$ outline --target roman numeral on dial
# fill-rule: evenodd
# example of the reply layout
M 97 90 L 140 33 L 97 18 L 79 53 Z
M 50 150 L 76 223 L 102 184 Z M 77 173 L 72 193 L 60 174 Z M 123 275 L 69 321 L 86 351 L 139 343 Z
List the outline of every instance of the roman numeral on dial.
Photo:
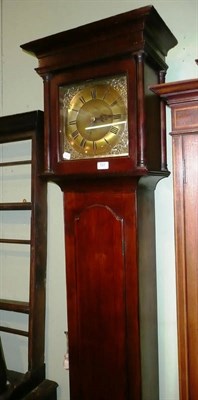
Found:
M 94 140 L 93 142 L 93 150 L 96 151 L 97 149 L 97 144 Z
M 119 129 L 117 127 L 113 126 L 112 126 L 110 130 L 110 132 L 111 132 L 116 135 L 118 133 Z
M 79 99 L 83 105 L 84 104 L 86 103 L 86 102 L 83 96 L 82 95 Z
M 84 148 L 86 146 L 86 142 L 88 142 L 83 138 L 81 142 L 80 141 L 80 146 Z
M 122 101 L 122 97 L 120 96 L 110 104 L 111 107 L 115 106 L 121 99 Z
M 121 114 L 114 114 L 113 117 L 113 119 L 121 119 Z
M 96 88 L 92 88 L 94 89 L 91 89 L 91 95 L 92 99 L 96 99 Z
M 73 139 L 75 139 L 79 136 L 79 132 L 77 130 L 73 132 L 72 131 L 72 135 L 71 133 Z

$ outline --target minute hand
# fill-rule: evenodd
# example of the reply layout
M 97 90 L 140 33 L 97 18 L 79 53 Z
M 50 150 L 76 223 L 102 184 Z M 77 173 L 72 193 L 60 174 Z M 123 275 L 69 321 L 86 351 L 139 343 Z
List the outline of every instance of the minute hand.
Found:
M 101 124 L 93 125 L 89 126 L 84 129 L 89 130 L 93 131 L 91 130 L 96 129 L 107 127 L 110 127 L 116 125 L 116 126 L 118 125 L 125 124 L 126 122 L 126 120 L 120 120 L 122 121 L 118 121 L 114 123 L 110 122 L 111 123 L 104 123 L 104 121 L 100 121 L 102 122 Z

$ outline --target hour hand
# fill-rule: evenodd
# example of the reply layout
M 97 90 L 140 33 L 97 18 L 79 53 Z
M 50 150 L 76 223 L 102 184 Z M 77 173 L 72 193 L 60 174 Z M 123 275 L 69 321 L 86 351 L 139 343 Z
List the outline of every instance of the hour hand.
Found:
M 121 119 L 122 115 L 120 114 L 109 114 L 111 115 L 105 114 L 101 114 L 101 116 L 95 119 L 100 121 L 103 122 L 104 122 L 109 119 L 115 119 L 113 120 L 120 119 Z
M 98 117 L 95 117 L 95 122 L 100 121 L 100 122 L 104 122 L 110 118 L 112 118 L 112 115 L 102 114 Z

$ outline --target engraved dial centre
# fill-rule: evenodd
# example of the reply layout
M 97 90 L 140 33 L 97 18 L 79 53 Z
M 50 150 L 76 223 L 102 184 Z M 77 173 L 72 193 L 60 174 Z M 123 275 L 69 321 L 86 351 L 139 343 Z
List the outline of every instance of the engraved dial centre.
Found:
M 87 102 L 82 106 L 78 113 L 76 121 L 76 125 L 78 130 L 85 139 L 89 140 L 93 140 L 97 141 L 104 137 L 109 131 L 109 126 L 113 121 L 113 114 L 111 109 L 109 105 L 102 100 L 98 99 L 94 99 Z

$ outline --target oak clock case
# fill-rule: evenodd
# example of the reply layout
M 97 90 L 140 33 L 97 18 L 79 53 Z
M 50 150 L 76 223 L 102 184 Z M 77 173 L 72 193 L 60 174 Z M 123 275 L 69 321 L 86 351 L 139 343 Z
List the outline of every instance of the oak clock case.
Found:
M 63 86 L 59 87 L 60 121 L 60 142 L 62 159 L 69 160 L 118 156 L 124 156 L 128 155 L 128 133 L 127 120 L 128 116 L 127 103 L 127 81 L 126 76 L 122 75 L 97 80 L 93 79 L 75 84 Z
M 23 45 L 22 48 L 35 54 L 40 62 L 37 71 L 44 81 L 45 127 L 45 163 L 44 178 L 58 183 L 64 194 L 64 209 L 69 356 L 70 400 L 159 400 L 156 275 L 155 266 L 155 233 L 154 192 L 158 180 L 169 175 L 166 159 L 166 132 L 159 120 L 164 113 L 164 104 L 148 89 L 149 85 L 164 82 L 167 68 L 165 61 L 166 54 L 177 42 L 163 20 L 151 5 Z

